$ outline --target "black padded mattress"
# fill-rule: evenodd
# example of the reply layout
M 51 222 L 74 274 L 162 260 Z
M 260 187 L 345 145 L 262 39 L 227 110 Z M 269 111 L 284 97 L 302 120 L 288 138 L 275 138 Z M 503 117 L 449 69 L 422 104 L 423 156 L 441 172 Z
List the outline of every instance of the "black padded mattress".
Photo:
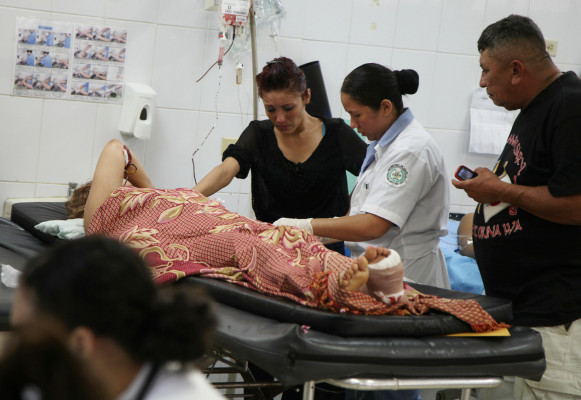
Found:
M 220 322 L 215 342 L 218 347 L 228 350 L 235 358 L 250 361 L 274 376 L 286 387 L 310 381 L 351 378 L 403 378 L 484 377 L 517 376 L 539 381 L 545 368 L 545 359 L 540 334 L 530 328 L 514 327 L 510 329 L 510 337 L 452 337 L 442 336 L 420 337 L 345 337 L 303 328 L 300 324 L 281 322 L 218 303 Z

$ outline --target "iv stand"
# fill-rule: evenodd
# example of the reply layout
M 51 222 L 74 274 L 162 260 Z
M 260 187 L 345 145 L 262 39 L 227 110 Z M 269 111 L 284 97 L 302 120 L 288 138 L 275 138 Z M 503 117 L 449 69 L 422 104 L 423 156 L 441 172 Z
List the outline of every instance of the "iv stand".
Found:
M 258 120 L 258 103 L 257 86 L 254 81 L 257 74 L 257 62 L 256 39 L 255 14 L 252 6 L 249 13 L 249 19 L 251 38 L 251 45 L 252 67 L 252 77 L 253 85 L 252 83 L 253 91 L 253 120 Z

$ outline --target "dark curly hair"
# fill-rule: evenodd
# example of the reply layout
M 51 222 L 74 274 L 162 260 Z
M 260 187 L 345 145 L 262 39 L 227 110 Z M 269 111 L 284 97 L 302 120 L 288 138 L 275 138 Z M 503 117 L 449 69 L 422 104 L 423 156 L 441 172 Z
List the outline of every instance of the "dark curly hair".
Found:
M 65 204 L 65 207 L 67 211 L 67 219 L 82 218 L 84 215 L 85 207 L 90 190 L 92 185 L 92 181 L 90 181 L 85 184 L 81 186 L 74 190 L 71 196 Z
M 116 240 L 95 236 L 89 236 L 84 238 L 57 244 L 39 255 L 29 263 L 21 276 L 21 285 L 33 293 L 36 308 L 41 315 L 46 315 L 60 322 L 70 331 L 79 326 L 84 326 L 92 330 L 96 335 L 108 337 L 114 340 L 131 356 L 138 362 L 152 362 L 160 364 L 169 361 L 190 362 L 198 360 L 208 350 L 217 320 L 214 314 L 212 301 L 202 288 L 190 284 L 172 285 L 159 289 L 152 280 L 151 273 L 143 260 L 130 248 Z

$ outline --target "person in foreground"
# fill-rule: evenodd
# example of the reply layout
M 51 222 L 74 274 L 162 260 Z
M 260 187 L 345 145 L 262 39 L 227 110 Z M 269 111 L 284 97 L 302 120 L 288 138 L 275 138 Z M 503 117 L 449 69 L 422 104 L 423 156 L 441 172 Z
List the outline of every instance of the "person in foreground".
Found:
M 283 218 L 275 222 L 276 225 L 290 225 L 303 228 L 320 237 L 345 240 L 353 255 L 358 257 L 368 245 L 388 247 L 395 250 L 401 255 L 405 269 L 405 276 L 415 282 L 449 289 L 450 285 L 444 257 L 439 247 L 439 237 L 444 235 L 448 218 L 449 196 L 444 159 L 435 141 L 414 117 L 411 110 L 403 106 L 403 95 L 415 93 L 419 86 L 419 75 L 413 70 L 393 71 L 379 64 L 369 63 L 357 67 L 344 80 L 341 90 L 341 100 L 345 109 L 351 117 L 351 126 L 370 140 L 366 156 L 351 197 L 350 215 L 337 218 L 313 218 L 303 219 Z
M 7 339 L 2 344 L 2 350 L 0 358 L 0 399 L 7 400 L 111 400 L 112 396 L 106 396 L 96 378 L 89 371 L 86 365 L 78 354 L 69 348 L 66 336 L 62 329 L 47 321 L 31 323 L 28 327 L 12 330 Z
M 299 218 L 310 216 L 331 217 L 345 215 L 349 207 L 349 195 L 347 185 L 346 170 L 357 175 L 364 159 L 367 145 L 342 119 L 311 116 L 305 108 L 310 103 L 311 95 L 304 72 L 289 58 L 279 57 L 267 63 L 256 77 L 258 94 L 262 100 L 268 120 L 251 122 L 235 144 L 231 145 L 224 151 L 223 162 L 202 179 L 193 189 L 209 197 L 230 183 L 234 177 L 245 178 L 252 172 L 252 205 L 257 220 L 271 223 L 284 216 Z
M 174 286 L 158 289 L 154 284 L 147 266 L 135 252 L 116 240 L 94 236 L 64 242 L 50 248 L 29 262 L 22 274 L 15 295 L 11 317 L 12 326 L 16 329 L 25 329 L 35 323 L 46 321 L 61 326 L 68 335 L 68 343 L 100 385 L 108 398 L 123 400 L 189 399 L 193 398 L 219 400 L 223 398 L 192 365 L 207 352 L 216 323 L 211 301 L 200 288 L 187 285 Z
M 514 324 L 532 327 L 541 333 L 548 367 L 539 383 L 518 378 L 501 387 L 500 391 L 482 391 L 481 398 L 548 399 L 581 399 L 581 263 L 581 131 L 581 82 L 574 72 L 561 73 L 546 51 L 544 37 L 538 26 L 528 17 L 511 15 L 488 26 L 477 41 L 482 71 L 480 82 L 496 105 L 520 112 L 514 123 L 504 149 L 492 171 L 486 168 L 476 168 L 477 177 L 463 182 L 453 180 L 453 184 L 478 202 L 473 221 L 472 243 L 487 295 L 511 299 L 513 306 Z

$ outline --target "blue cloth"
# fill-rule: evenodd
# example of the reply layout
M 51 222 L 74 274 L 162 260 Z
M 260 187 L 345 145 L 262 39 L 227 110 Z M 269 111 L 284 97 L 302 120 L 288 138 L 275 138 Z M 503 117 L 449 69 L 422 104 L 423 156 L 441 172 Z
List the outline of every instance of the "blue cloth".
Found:
M 456 290 L 478 294 L 483 294 L 484 290 L 483 282 L 475 259 L 465 256 L 446 248 L 441 248 L 445 257 L 449 278 L 452 290 Z
M 440 247 L 444 249 L 445 248 L 452 251 L 458 251 L 458 237 L 457 232 L 459 224 L 459 221 L 449 219 L 447 223 L 447 227 L 448 234 L 445 236 L 440 238 Z
M 410 109 L 406 109 L 398 118 L 388 129 L 385 134 L 381 137 L 379 141 L 371 141 L 368 146 L 366 156 L 363 162 L 360 173 L 362 172 L 373 162 L 375 153 L 375 147 L 377 143 L 381 147 L 385 147 L 390 143 L 413 121 L 414 117 Z
M 445 258 L 449 278 L 452 290 L 456 290 L 461 291 L 478 294 L 483 294 L 484 290 L 483 282 L 475 259 L 459 254 L 457 230 L 460 222 L 453 220 L 449 220 L 447 224 L 448 235 L 441 237 L 439 245 L 443 252 Z
M 71 37 L 70 35 L 65 38 L 64 47 L 66 48 L 70 48 L 71 42 Z
M 46 38 L 46 46 L 53 46 L 54 40 L 54 33 L 50 33 Z
M 34 60 L 34 56 L 32 53 L 28 55 L 26 60 L 26 64 L 30 66 L 33 66 L 34 64 L 35 58 Z

